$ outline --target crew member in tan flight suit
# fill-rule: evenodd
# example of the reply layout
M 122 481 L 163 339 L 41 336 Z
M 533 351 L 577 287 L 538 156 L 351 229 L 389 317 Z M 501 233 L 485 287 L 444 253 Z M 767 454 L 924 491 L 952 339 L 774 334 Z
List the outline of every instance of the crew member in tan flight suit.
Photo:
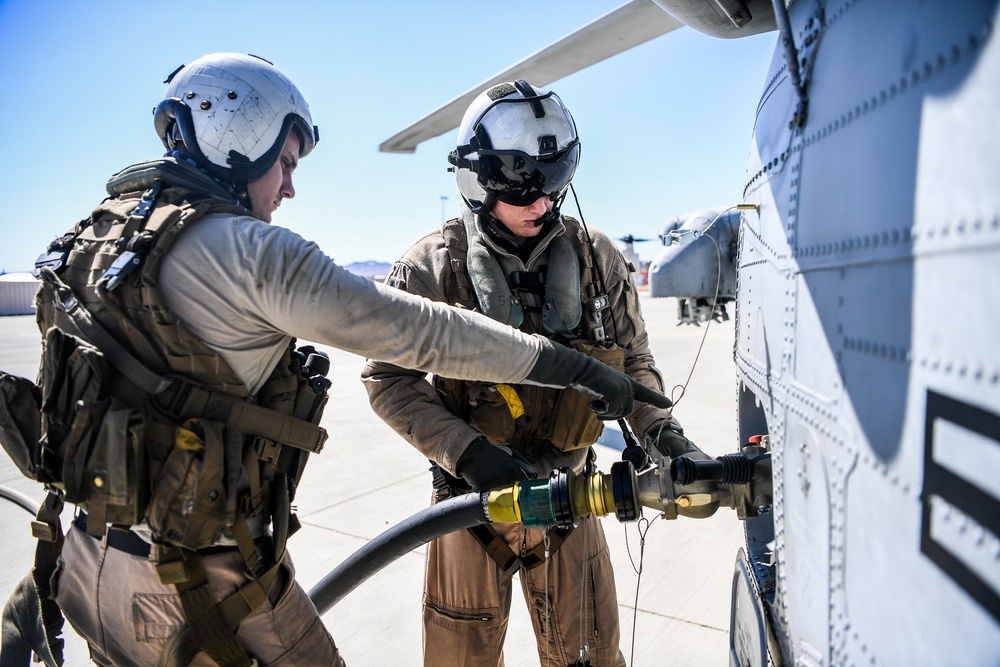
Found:
M 625 372 L 660 394 L 663 382 L 650 352 L 629 263 L 606 235 L 558 212 L 579 162 L 581 148 L 573 118 L 558 96 L 519 80 L 494 86 L 474 99 L 461 124 L 457 148 L 449 156 L 463 200 L 462 215 L 420 239 L 395 264 L 386 282 L 408 292 L 483 313 L 497 321 L 581 351 Z M 512 593 L 512 575 L 517 572 L 533 623 L 541 665 L 625 665 L 619 646 L 618 604 L 606 541 L 600 522 L 588 516 L 570 530 L 493 524 L 442 536 L 428 546 L 424 595 L 424 664 L 496 667 L 500 664 Z M 437 500 L 456 494 L 493 488 L 564 467 L 581 473 L 595 459 L 592 448 L 603 427 L 586 408 L 589 398 L 576 391 L 526 385 L 458 381 L 446 373 L 437 373 L 429 383 L 424 372 L 370 360 L 362 373 L 374 411 L 432 462 Z M 628 421 L 643 443 L 626 449 L 631 460 L 642 466 L 648 448 L 658 455 L 705 457 L 684 435 L 669 410 L 641 403 Z
M 645 387 L 584 355 L 505 326 L 479 314 L 433 302 L 354 276 L 291 230 L 269 224 L 280 203 L 295 196 L 292 174 L 319 141 L 307 104 L 294 84 L 268 61 L 238 53 L 208 55 L 174 71 L 152 120 L 168 153 L 161 158 L 128 167 L 108 181 L 108 198 L 86 219 L 53 242 L 35 266 L 43 281 L 37 301 L 39 325 L 45 338 L 39 393 L 29 381 L 3 376 L 17 390 L 3 396 L 39 396 L 32 426 L 28 414 L 2 411 L 4 446 L 27 475 L 47 484 L 50 494 L 33 527 L 40 540 L 38 565 L 5 609 L 4 647 L 8 646 L 7 615 L 43 613 L 42 625 L 53 631 L 60 610 L 89 644 L 93 660 L 100 665 L 217 664 L 229 667 L 256 665 L 343 665 L 343 659 L 305 592 L 296 582 L 284 541 L 298 527 L 291 506 L 307 453 L 319 453 L 327 434 L 318 424 L 327 393 L 321 354 L 295 342 L 296 337 L 406 367 L 449 377 L 582 388 L 606 406 L 602 418 L 615 419 L 631 412 L 634 400 L 661 400 Z M 58 517 L 64 501 L 80 508 L 62 543 Z

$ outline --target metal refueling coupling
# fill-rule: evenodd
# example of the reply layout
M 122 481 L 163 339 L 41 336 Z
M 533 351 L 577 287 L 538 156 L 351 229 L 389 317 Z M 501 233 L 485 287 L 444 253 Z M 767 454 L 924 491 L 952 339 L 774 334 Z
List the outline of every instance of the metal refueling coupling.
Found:
M 634 467 L 631 462 L 621 461 L 613 464 L 611 468 L 611 478 L 612 494 L 615 504 L 615 513 L 619 521 L 626 522 L 637 520 L 640 514 L 640 504 L 637 492 L 637 475 Z
M 600 472 L 578 475 L 568 469 L 554 470 L 547 479 L 523 481 L 488 491 L 486 497 L 488 514 L 491 521 L 499 523 L 522 523 L 527 526 L 574 527 L 585 516 L 606 516 L 613 511 L 620 521 L 631 521 L 637 519 L 639 510 L 638 497 L 635 491 L 636 478 L 633 466 L 626 461 L 613 464 L 610 476 Z
M 512 485 L 493 489 L 487 492 L 487 512 L 491 522 L 502 523 L 521 523 L 521 516 L 518 502 L 519 482 Z

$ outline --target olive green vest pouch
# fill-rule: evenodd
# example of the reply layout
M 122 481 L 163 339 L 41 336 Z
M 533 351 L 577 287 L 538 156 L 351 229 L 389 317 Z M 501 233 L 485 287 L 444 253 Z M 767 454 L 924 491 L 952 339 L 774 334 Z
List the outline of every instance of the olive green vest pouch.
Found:
M 0 372 L 0 444 L 23 475 L 33 480 L 37 480 L 39 459 L 40 413 L 41 394 L 34 382 L 24 378 Z
M 435 376 L 433 380 L 434 386 L 441 401 L 448 410 L 479 430 L 494 444 L 509 444 L 514 434 L 516 425 L 511 406 L 500 392 L 496 385 L 480 382 L 465 381 Z
M 552 443 L 562 452 L 592 446 L 603 432 L 604 425 L 589 408 L 589 404 L 594 400 L 591 396 L 571 388 L 567 388 L 561 391 L 554 411 L 555 417 L 551 438 Z M 571 347 L 619 371 L 624 372 L 626 349 L 614 344 L 607 348 L 582 339 L 571 341 Z
M 225 528 L 234 525 L 237 491 L 242 449 L 240 435 L 218 422 L 202 419 L 189 419 L 174 429 L 174 445 L 158 472 L 146 515 L 146 519 L 154 537 L 158 541 L 192 549 L 204 548 L 215 544 Z
M 471 407 L 469 415 L 469 423 L 483 432 L 490 441 L 495 444 L 506 444 L 510 443 L 515 431 L 515 419 L 511 407 L 495 385 L 480 383 L 468 383 L 469 400 Z
M 44 342 L 41 384 L 41 430 L 37 480 L 64 489 L 67 501 L 86 507 L 94 534 L 103 534 L 105 524 L 130 525 L 141 521 L 145 503 L 144 449 L 143 440 L 146 420 L 142 413 L 108 396 L 110 368 L 103 354 L 95 347 L 79 338 L 52 327 L 47 331 Z

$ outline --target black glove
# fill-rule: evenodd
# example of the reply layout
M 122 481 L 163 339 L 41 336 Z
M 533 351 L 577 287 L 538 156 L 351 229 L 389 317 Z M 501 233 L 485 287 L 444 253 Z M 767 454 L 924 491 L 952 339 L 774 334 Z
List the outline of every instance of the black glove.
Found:
M 645 470 L 652 462 L 650 456 L 643 448 L 638 445 L 628 445 L 622 450 L 621 460 L 631 462 L 636 472 Z
M 571 387 L 595 397 L 589 407 L 601 420 L 616 420 L 632 413 L 635 399 L 662 408 L 668 408 L 673 404 L 667 397 L 637 382 L 627 375 L 570 348 L 541 337 L 543 344 L 538 360 L 525 379 L 526 382 L 548 386 Z
M 472 442 L 456 463 L 456 473 L 466 481 L 475 492 L 488 490 L 522 481 L 528 478 L 525 471 L 508 449 L 493 445 L 486 438 L 482 437 Z
M 714 458 L 704 452 L 683 435 L 683 428 L 670 416 L 658 423 L 646 433 L 646 441 L 651 443 L 665 455 L 673 459 L 684 457 L 694 460 L 710 460 Z M 720 483 L 713 481 L 699 481 L 684 485 L 675 484 L 674 491 L 679 494 L 712 494 L 717 491 Z M 719 500 L 714 500 L 707 504 L 684 508 L 679 510 L 680 514 L 693 518 L 706 518 L 713 515 L 719 507 Z M 672 465 L 678 465 L 675 460 Z
M 672 458 L 678 458 L 682 456 L 688 456 L 693 459 L 704 460 L 712 458 L 706 454 L 691 441 L 684 436 L 683 427 L 671 417 L 655 424 L 646 434 L 646 442 L 653 446 L 665 456 Z

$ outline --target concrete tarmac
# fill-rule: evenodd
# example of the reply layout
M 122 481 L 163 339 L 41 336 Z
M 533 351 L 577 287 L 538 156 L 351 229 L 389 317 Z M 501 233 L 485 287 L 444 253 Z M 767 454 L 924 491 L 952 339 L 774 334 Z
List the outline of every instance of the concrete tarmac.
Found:
M 733 511 L 724 508 L 708 519 L 661 520 L 656 512 L 645 508 L 641 522 L 622 524 L 612 517 L 602 519 L 615 569 L 622 638 L 621 648 L 630 667 L 727 665 L 731 582 L 738 549 L 743 543 L 743 530 Z M 310 460 L 296 501 L 303 529 L 288 542 L 299 582 L 307 591 L 366 541 L 429 505 L 431 482 L 426 460 L 372 413 L 359 377 L 364 359 L 319 345 L 331 355 L 331 398 L 322 424 L 331 433 L 324 452 Z M 676 326 L 676 300 L 641 298 L 653 355 L 675 400 L 686 383 L 686 391 L 674 411 L 689 437 L 714 456 L 736 451 L 736 383 L 732 350 L 734 338 L 733 322 L 713 323 L 708 327 Z M 365 582 L 324 615 L 323 619 L 350 666 L 421 666 L 421 595 L 425 547 L 421 547 L 394 562 Z M 11 503 L 0 500 L 0 532 L 5 559 L 0 572 L 0 599 L 4 600 L 30 567 L 34 542 L 30 532 L 30 514 Z M 33 316 L 0 317 L 0 370 L 34 379 L 37 373 L 40 344 Z M 505 647 L 505 664 L 511 667 L 539 664 L 527 610 L 516 589 Z M 41 486 L 23 477 L 5 455 L 0 455 L 0 483 L 42 501 Z M 599 468 L 606 471 L 620 458 L 621 434 L 609 426 L 597 448 Z M 85 644 L 66 624 L 67 666 L 90 664 Z

